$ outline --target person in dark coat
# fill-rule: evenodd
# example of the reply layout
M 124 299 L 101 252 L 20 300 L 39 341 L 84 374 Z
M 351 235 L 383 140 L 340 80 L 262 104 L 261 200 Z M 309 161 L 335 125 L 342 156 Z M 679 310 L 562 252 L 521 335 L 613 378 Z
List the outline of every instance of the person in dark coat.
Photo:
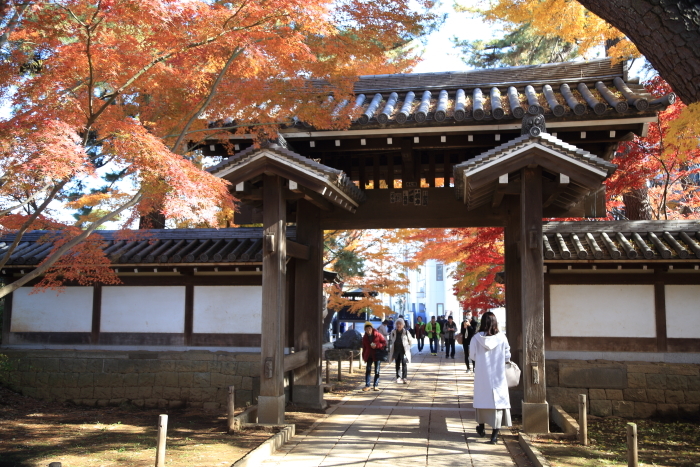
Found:
M 455 335 L 457 332 L 457 325 L 454 321 L 452 316 L 450 315 L 447 320 L 445 324 L 444 333 L 444 337 L 446 349 L 446 358 L 450 358 L 454 359 L 455 351 Z
M 376 350 L 386 349 L 387 344 L 384 336 L 374 328 L 371 323 L 365 324 L 365 333 L 362 340 L 363 350 L 362 358 L 366 363 L 366 385 L 363 389 L 363 391 L 370 391 L 370 380 L 372 364 L 374 362 L 374 379 L 373 390 L 378 391 L 378 385 L 380 373 L 380 362 L 376 355 Z
M 424 323 L 422 317 L 418 315 L 417 320 L 415 327 L 415 337 L 417 341 L 418 345 L 418 352 L 421 353 L 424 346 L 424 341 L 426 334 L 426 323 Z
M 467 367 L 467 374 L 471 371 L 470 367 L 470 363 L 475 364 L 469 358 L 469 346 L 474 335 L 476 331 L 478 323 L 475 317 L 473 317 L 471 311 L 466 311 L 464 317 L 460 331 L 462 335 L 462 342 L 465 358 L 465 363 Z

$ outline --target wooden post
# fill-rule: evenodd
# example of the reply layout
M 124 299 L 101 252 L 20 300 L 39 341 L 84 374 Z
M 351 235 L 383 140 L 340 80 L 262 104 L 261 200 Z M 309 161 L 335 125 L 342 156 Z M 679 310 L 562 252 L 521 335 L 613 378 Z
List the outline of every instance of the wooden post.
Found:
M 338 358 L 338 381 L 342 381 L 342 358 L 340 355 Z
M 542 217 L 543 209 L 541 168 L 528 168 L 521 170 L 520 230 L 521 289 L 523 344 L 523 385 L 524 389 L 523 412 L 523 430 L 527 433 L 547 433 L 549 429 L 549 413 L 546 398 L 544 332 L 544 281 L 543 262 Z
M 352 350 L 350 350 L 349 361 L 350 362 L 349 367 L 349 374 L 353 374 L 354 353 L 354 351 Z
M 273 175 L 263 175 L 263 244 L 262 317 L 265 331 L 261 336 L 261 367 L 260 394 L 258 398 L 258 422 L 270 424 L 284 424 L 285 399 L 284 388 L 283 345 L 284 340 L 283 325 L 285 317 L 286 299 L 286 205 L 284 197 L 281 177 Z
M 506 323 L 506 333 L 511 349 L 511 359 L 523 369 L 522 352 L 522 306 L 521 289 L 522 285 L 519 247 L 520 233 L 520 206 L 519 199 L 514 196 L 506 196 L 503 203 L 507 212 L 507 224 L 504 230 L 505 291 Z M 522 384 L 515 388 L 511 388 L 511 406 L 519 406 L 522 399 Z
M 586 446 L 588 445 L 587 428 L 587 399 L 585 394 L 579 394 L 579 441 L 582 445 Z
M 157 441 L 156 452 L 156 458 L 155 467 L 165 467 L 166 440 L 167 436 L 167 431 L 168 415 L 160 414 L 158 421 Z
M 362 370 L 362 361 L 363 363 L 362 356 L 362 352 L 361 349 L 358 358 L 358 369 Z
M 330 362 L 327 358 L 326 363 L 326 384 L 329 385 L 330 383 Z
M 235 413 L 234 386 L 228 386 L 228 396 L 227 400 L 228 414 L 228 429 L 229 433 L 234 432 L 234 419 Z
M 320 209 L 306 200 L 299 200 L 297 204 L 297 234 L 296 241 L 309 247 L 309 260 L 295 260 L 294 297 L 294 348 L 298 350 L 308 350 L 308 363 L 294 370 L 293 375 L 294 384 L 292 398 L 296 405 L 317 409 L 324 409 L 327 405 L 324 399 L 322 383 L 322 357 L 323 333 L 322 329 L 324 304 L 323 299 L 323 231 L 320 224 Z
M 637 425 L 634 423 L 627 423 L 627 443 L 628 463 L 628 467 L 638 467 L 638 460 L 637 437 Z

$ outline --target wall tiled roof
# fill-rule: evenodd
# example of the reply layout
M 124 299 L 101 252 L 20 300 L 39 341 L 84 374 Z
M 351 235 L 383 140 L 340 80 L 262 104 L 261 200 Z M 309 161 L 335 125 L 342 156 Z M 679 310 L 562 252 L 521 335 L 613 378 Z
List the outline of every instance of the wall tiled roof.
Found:
M 617 221 L 609 222 L 600 222 L 547 222 L 543 227 L 544 261 L 549 262 L 580 260 L 634 260 L 639 262 L 654 260 L 700 260 L 700 221 Z
M 184 264 L 195 264 L 258 263 L 262 262 L 263 236 L 261 228 L 224 228 L 220 229 L 183 229 L 145 230 L 135 231 L 138 236 L 135 240 L 120 240 L 119 231 L 97 231 L 104 239 L 103 249 L 113 264 L 173 265 Z M 49 254 L 52 248 L 51 236 L 57 233 L 54 231 L 34 231 L 24 235 L 20 244 L 8 262 L 6 266 L 37 265 Z M 0 238 L 0 254 L 4 254 L 13 240 L 14 235 L 6 235 Z M 295 239 L 295 227 L 287 228 L 288 238 Z

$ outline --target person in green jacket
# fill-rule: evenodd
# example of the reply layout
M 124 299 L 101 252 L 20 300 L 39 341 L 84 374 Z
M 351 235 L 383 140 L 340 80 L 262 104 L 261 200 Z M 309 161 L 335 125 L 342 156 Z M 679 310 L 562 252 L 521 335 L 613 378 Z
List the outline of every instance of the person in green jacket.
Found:
M 432 316 L 430 322 L 426 324 L 425 330 L 429 340 L 430 346 L 431 355 L 436 356 L 438 347 L 439 337 L 441 331 L 440 324 L 436 321 L 436 317 Z

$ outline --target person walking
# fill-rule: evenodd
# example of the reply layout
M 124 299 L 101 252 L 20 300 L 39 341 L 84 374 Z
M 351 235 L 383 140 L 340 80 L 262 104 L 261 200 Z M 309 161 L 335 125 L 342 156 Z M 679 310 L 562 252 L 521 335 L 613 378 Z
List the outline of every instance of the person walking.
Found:
M 414 326 L 415 332 L 415 337 L 417 341 L 418 348 L 418 352 L 421 353 L 424 346 L 424 341 L 426 334 L 426 323 L 424 323 L 422 317 L 418 315 L 415 327 Z
M 445 357 L 454 359 L 455 351 L 455 335 L 457 331 L 457 325 L 454 321 L 452 316 L 450 315 L 445 323 L 444 334 L 446 353 Z
M 405 324 L 403 319 L 397 319 L 395 323 L 395 328 L 389 335 L 391 361 L 395 361 L 396 371 L 396 382 L 400 384 L 407 384 L 407 367 L 411 360 L 411 346 L 415 344 L 415 340 L 405 328 Z
M 491 312 L 486 312 L 482 317 L 479 332 L 475 334 L 471 341 L 470 358 L 479 364 L 479 371 L 475 369 L 473 406 L 476 410 L 477 432 L 481 437 L 485 436 L 485 424 L 491 425 L 492 429 L 490 444 L 497 444 L 499 432 L 502 426 L 510 427 L 512 424 L 511 420 L 509 394 L 505 371 L 506 363 L 510 361 L 511 356 L 509 343 L 504 333 L 499 331 L 496 316 Z
M 381 325 L 377 328 L 377 331 L 385 338 L 385 340 L 388 335 L 389 331 L 388 330 L 388 325 L 389 321 L 388 320 L 384 320 Z
M 466 372 L 468 373 L 472 370 L 470 368 L 470 363 L 475 366 L 474 362 L 469 358 L 470 352 L 469 346 L 474 335 L 478 324 L 476 320 L 472 315 L 470 311 L 464 312 L 464 319 L 462 323 L 461 329 L 463 349 L 465 357 L 465 363 L 467 368 Z
M 429 341 L 431 355 L 436 356 L 438 348 L 438 340 L 441 329 L 439 324 L 436 320 L 436 316 L 432 316 L 430 322 L 426 324 L 426 333 L 428 337 Z
M 365 332 L 362 342 L 363 348 L 362 358 L 366 363 L 366 373 L 365 378 L 366 384 L 362 391 L 370 391 L 370 380 L 372 365 L 374 362 L 374 371 L 373 390 L 378 391 L 378 386 L 380 374 L 380 368 L 381 360 L 377 357 L 378 350 L 386 349 L 387 344 L 384 336 L 374 328 L 371 323 L 366 323 L 364 328 Z
M 444 314 L 438 318 L 438 323 L 440 327 L 440 331 L 438 332 L 439 336 L 440 344 L 440 350 L 443 351 L 445 350 L 445 346 L 444 331 L 446 322 Z

